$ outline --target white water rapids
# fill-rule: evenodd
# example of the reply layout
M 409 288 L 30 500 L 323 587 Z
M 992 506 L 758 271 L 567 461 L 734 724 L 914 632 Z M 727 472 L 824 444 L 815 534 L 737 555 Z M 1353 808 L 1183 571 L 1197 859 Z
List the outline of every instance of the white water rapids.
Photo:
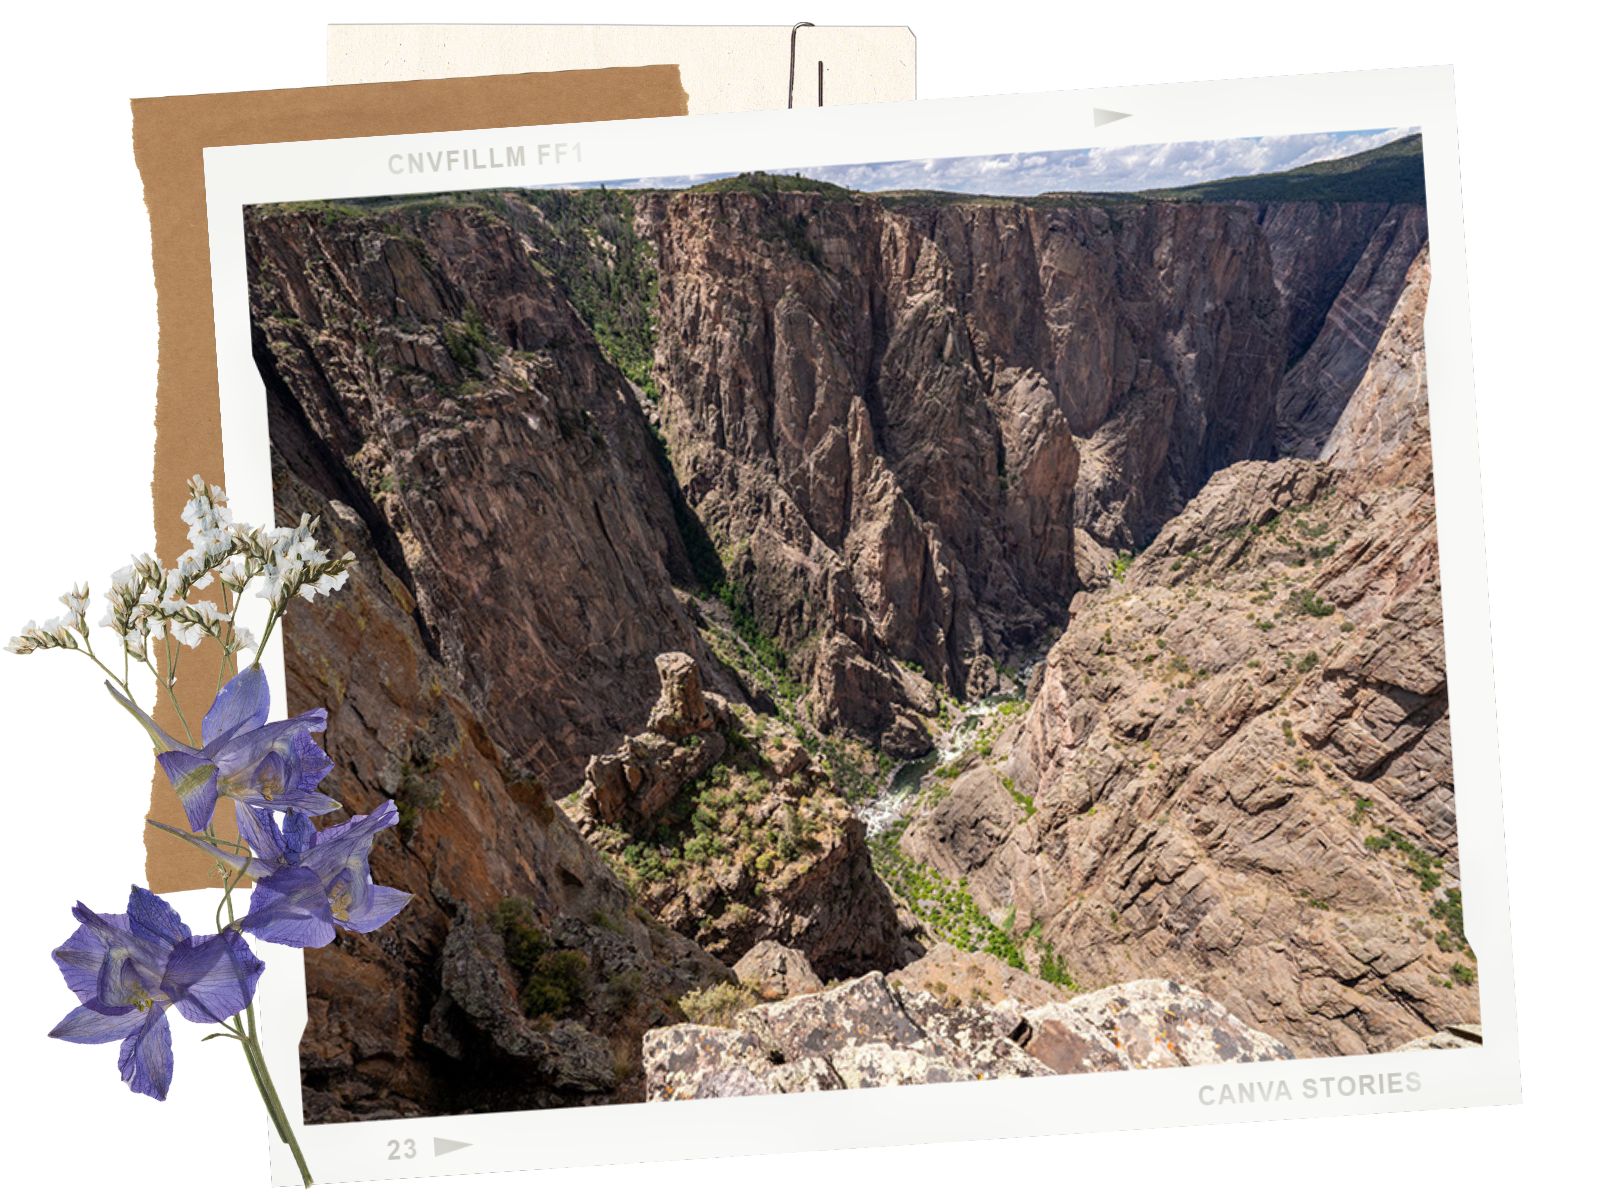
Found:
M 1018 671 L 1015 688 L 1006 692 L 996 693 L 964 706 L 950 702 L 957 715 L 937 739 L 934 748 L 924 756 L 900 763 L 876 794 L 856 809 L 870 836 L 884 832 L 905 812 L 929 773 L 958 759 L 970 749 L 987 721 L 1003 703 L 1025 697 L 1033 673 L 1044 659 L 1042 654 L 1027 661 Z

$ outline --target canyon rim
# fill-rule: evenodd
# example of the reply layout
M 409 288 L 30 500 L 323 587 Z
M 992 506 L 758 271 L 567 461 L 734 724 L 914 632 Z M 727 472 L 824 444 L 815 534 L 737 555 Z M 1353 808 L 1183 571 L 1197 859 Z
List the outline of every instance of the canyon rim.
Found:
M 266 205 L 246 210 L 253 348 L 266 390 L 278 511 L 317 515 L 324 540 L 359 559 L 346 589 L 289 619 L 284 648 L 290 708 L 325 706 L 339 798 L 358 813 L 394 799 L 402 824 L 374 853 L 380 877 L 417 897 L 390 927 L 305 954 L 310 1021 L 300 1050 L 306 1120 L 322 1122 L 1449 1048 L 1482 1040 L 1459 876 L 1424 344 L 1430 256 L 1418 134 L 1283 169 L 1122 191 L 1001 187 L 1021 158 L 984 173 L 988 191 L 914 186 L 886 166 L 676 182 Z

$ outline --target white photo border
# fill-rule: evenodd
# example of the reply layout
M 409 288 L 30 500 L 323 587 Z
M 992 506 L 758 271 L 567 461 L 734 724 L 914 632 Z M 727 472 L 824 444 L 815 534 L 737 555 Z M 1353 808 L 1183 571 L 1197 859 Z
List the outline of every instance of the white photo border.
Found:
M 237 511 L 270 514 L 273 502 L 265 393 L 251 353 L 243 208 L 260 203 L 583 183 L 653 177 L 1415 126 L 1422 132 L 1432 274 L 1425 324 L 1462 885 L 1468 934 L 1478 958 L 1484 1045 L 1445 1052 L 1392 1054 L 658 1104 L 631 1104 L 304 1126 L 298 1050 L 307 1012 L 303 958 L 299 951 L 268 945 L 261 994 L 267 1058 L 319 1182 L 1018 1136 L 1094 1130 L 1511 1103 L 1520 1098 L 1506 875 L 1452 71 L 1436 67 L 861 106 L 210 148 L 204 154 L 226 481 Z M 281 638 L 265 655 L 276 717 L 285 715 Z M 393 165 L 423 151 L 444 152 L 440 173 L 396 174 Z M 300 1182 L 289 1152 L 273 1137 L 273 1182 Z M 1253 1084 L 1250 1101 L 1221 1103 L 1223 1085 Z M 1132 115 L 1097 128 L 1096 108 Z M 1375 1091 L 1345 1083 L 1340 1079 L 1383 1076 Z M 469 1144 L 436 1158 L 434 1138 Z M 507 165 L 513 147 L 523 147 L 521 166 Z

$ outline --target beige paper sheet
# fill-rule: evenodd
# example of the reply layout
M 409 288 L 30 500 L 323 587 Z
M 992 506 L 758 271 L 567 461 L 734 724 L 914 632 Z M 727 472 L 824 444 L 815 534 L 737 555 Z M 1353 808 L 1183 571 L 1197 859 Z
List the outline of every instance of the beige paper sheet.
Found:
M 332 84 L 432 78 L 602 65 L 631 65 L 667 60 L 678 64 L 692 114 L 904 101 L 916 99 L 916 40 L 906 26 L 787 26 L 458 24 L 378 24 L 330 24 L 328 31 L 328 79 Z M 793 52 L 793 87 L 790 95 L 791 48 Z

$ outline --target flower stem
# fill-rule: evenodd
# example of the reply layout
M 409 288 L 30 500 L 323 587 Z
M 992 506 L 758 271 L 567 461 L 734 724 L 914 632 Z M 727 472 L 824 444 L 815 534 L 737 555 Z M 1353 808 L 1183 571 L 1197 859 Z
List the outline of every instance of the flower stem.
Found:
M 229 1035 L 240 1042 L 259 1092 L 280 1138 L 291 1149 L 305 1188 L 313 1185 L 310 1171 L 267 1069 L 258 1036 L 253 1003 L 245 1007 L 243 1024 L 235 1017 Z M 219 933 L 226 927 L 231 927 L 235 920 L 232 896 L 234 888 L 247 872 L 242 866 L 236 874 L 229 873 L 224 886 L 222 901 L 218 905 L 217 922 Z M 220 920 L 225 907 L 228 918 L 227 926 Z M 234 849 L 243 851 L 242 844 L 236 841 Z M 217 841 L 208 828 L 208 840 Z
M 280 613 L 279 607 L 274 606 L 269 613 L 269 617 L 254 656 L 252 666 L 259 666 L 262 655 L 277 623 Z
M 281 1140 L 289 1147 L 301 1175 L 303 1186 L 312 1187 L 313 1179 L 303 1153 L 270 1077 L 256 1032 L 253 1004 L 245 1009 L 248 1025 L 247 1031 L 235 1027 L 256 1085 Z
M 194 738 L 181 705 L 178 700 L 173 686 L 176 679 L 176 664 L 175 655 L 170 638 L 165 649 L 167 666 L 166 676 L 161 682 L 181 724 L 187 741 L 192 746 L 197 744 Z

